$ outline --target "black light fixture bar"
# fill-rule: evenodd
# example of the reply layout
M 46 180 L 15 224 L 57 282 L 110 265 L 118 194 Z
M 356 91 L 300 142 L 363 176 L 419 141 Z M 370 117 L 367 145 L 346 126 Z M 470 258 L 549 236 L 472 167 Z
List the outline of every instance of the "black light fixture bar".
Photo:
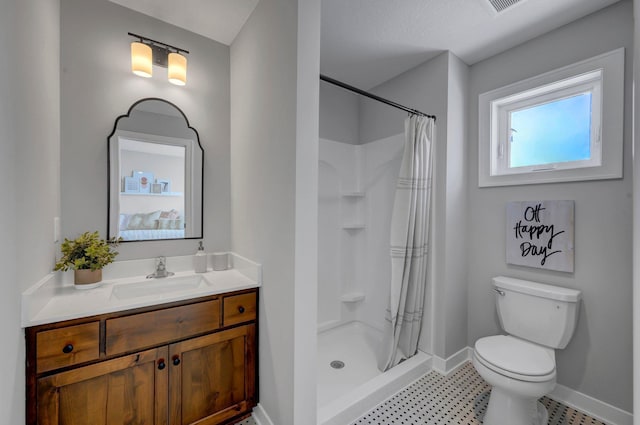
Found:
M 141 43 L 150 44 L 154 46 L 162 47 L 166 50 L 171 50 L 177 53 L 182 53 L 189 54 L 189 51 L 155 40 L 129 32 L 128 31 L 128 35 L 139 39 Z
M 380 102 L 394 107 L 409 113 L 409 114 L 416 115 L 424 116 L 436 120 L 436 116 L 427 114 L 422 112 L 415 109 L 409 108 L 405 106 L 381 97 L 357 88 L 327 76 L 320 74 L 320 80 L 324 81 L 360 95 L 373 99 Z

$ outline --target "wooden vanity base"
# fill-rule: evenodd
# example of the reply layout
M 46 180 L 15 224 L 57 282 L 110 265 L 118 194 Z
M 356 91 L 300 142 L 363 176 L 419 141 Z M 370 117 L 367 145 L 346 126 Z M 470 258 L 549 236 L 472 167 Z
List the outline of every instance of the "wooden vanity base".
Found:
M 129 424 L 146 424 L 150 425 L 227 424 L 246 418 L 257 403 L 257 289 L 241 291 L 31 327 L 26 329 L 27 425 L 90 424 L 122 425 Z

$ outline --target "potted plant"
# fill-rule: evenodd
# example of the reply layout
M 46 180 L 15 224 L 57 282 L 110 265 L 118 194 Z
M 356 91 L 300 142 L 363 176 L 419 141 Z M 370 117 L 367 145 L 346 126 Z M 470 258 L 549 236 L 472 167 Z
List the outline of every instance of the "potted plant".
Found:
M 120 243 L 120 238 L 113 238 L 108 240 L 100 239 L 98 231 L 93 232 L 85 232 L 75 239 L 71 240 L 65 238 L 61 246 L 62 257 L 55 263 L 54 271 L 61 271 L 74 270 L 74 282 L 77 288 L 85 288 L 94 286 L 102 280 L 102 268 L 113 262 L 118 252 L 112 249 Z

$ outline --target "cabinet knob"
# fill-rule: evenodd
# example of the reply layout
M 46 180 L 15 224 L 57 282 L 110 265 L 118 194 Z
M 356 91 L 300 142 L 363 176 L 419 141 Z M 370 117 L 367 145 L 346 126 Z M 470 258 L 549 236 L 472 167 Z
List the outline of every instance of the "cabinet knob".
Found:
M 164 359 L 159 359 L 158 362 L 158 368 L 159 370 L 163 370 L 166 366 L 165 361 Z
M 245 308 L 243 306 L 239 306 L 238 309 L 239 313 L 243 313 L 245 312 Z
M 72 352 L 74 348 L 74 346 L 70 343 L 68 343 L 68 344 L 64 346 L 62 350 L 64 352 L 62 353 L 68 354 Z
M 177 355 L 176 354 L 173 358 L 173 363 L 175 366 L 179 365 L 181 361 L 180 360 L 179 356 Z

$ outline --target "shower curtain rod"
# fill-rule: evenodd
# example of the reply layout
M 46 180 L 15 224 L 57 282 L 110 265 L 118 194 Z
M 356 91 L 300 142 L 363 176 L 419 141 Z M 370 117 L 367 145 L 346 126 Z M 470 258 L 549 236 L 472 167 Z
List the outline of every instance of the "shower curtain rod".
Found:
M 360 95 L 373 99 L 386 104 L 402 110 L 411 114 L 423 116 L 436 120 L 436 116 L 427 114 L 417 110 L 409 108 L 405 106 L 357 88 L 322 74 L 320 74 L 320 80 L 324 81 Z

